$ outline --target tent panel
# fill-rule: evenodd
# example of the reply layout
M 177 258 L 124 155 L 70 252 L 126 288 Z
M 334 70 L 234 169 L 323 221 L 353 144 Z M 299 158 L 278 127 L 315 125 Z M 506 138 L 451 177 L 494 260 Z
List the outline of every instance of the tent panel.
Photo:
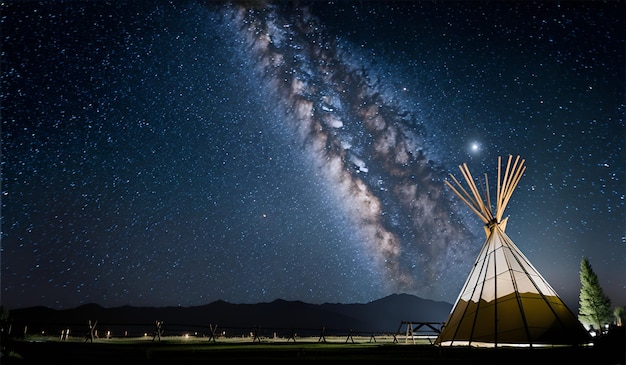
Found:
M 463 317 L 467 313 L 466 310 L 468 302 L 464 301 L 459 301 L 453 312 L 451 314 L 446 324 L 447 327 L 454 326 L 458 325 Z
M 517 291 L 520 293 L 538 293 L 537 289 L 533 283 L 532 278 L 523 273 L 517 272 L 513 272 L 513 279 L 517 287 Z
M 454 338 L 456 340 L 460 339 L 469 340 L 473 337 L 474 328 L 474 324 L 473 317 L 464 317 L 457 327 L 456 332 Z
M 485 279 L 493 278 L 495 275 L 495 265 L 494 254 L 490 253 L 488 257 L 486 268 L 485 275 L 484 274 Z
M 504 299 L 498 301 L 497 308 L 497 328 L 499 333 L 505 332 L 510 333 L 520 329 L 524 329 L 525 325 L 524 319 L 521 312 L 518 300 L 515 296 L 509 296 Z
M 492 234 L 489 237 L 487 241 L 487 246 L 488 244 L 487 251 L 489 253 L 491 253 L 498 248 L 501 247 L 502 244 L 496 232 L 492 230 Z
M 540 293 L 541 293 L 547 296 L 557 296 L 556 294 L 546 281 L 537 273 L 531 276 L 532 279 L 537 286 Z
M 457 341 L 463 339 L 467 340 L 471 338 L 472 334 L 474 315 L 477 307 L 476 303 L 461 301 L 459 301 L 453 312 L 444 326 L 437 340 L 438 342 L 445 341 Z
M 515 287 L 513 282 L 511 279 L 511 273 L 507 271 L 499 275 L 498 276 L 496 281 L 497 289 L 497 294 L 499 298 L 515 293 Z
M 494 252 L 495 266 L 495 274 L 498 275 L 508 271 L 509 269 L 508 265 L 506 263 L 505 254 L 506 248 L 500 247 L 502 248 L 500 248 Z
M 496 324 L 495 320 L 496 316 L 495 307 L 495 302 L 485 303 L 486 302 L 481 302 L 476 315 L 476 322 L 473 334 L 472 340 L 485 341 L 489 339 L 493 339 L 496 331 Z
M 513 252 L 512 251 L 508 251 L 510 252 L 508 256 L 509 260 L 508 259 L 509 266 L 512 271 L 520 272 L 524 272 L 522 265 L 518 262 L 518 259 L 516 259 Z
M 521 298 L 529 327 L 538 328 L 550 328 L 557 319 L 554 313 L 548 304 L 544 299 L 537 295 L 523 294 Z
M 481 295 L 480 299 L 487 302 L 490 302 L 496 299 L 496 294 L 497 294 L 495 285 L 496 283 L 495 278 L 493 278 L 486 280 L 483 284 L 482 290 L 479 294 Z
M 569 311 L 569 310 L 561 299 L 556 295 L 545 295 L 545 298 L 547 302 L 549 302 L 552 307 L 561 307 L 567 311 L 568 313 Z
M 465 288 L 460 298 L 461 299 L 467 301 L 471 300 L 481 281 L 482 283 L 482 278 L 480 270 L 480 267 L 475 267 L 470 274 L 469 279 Z
M 522 327 L 518 327 L 507 331 L 499 331 L 497 338 L 498 343 L 502 344 L 506 343 L 513 344 L 526 344 L 531 343 L 527 340 L 529 336 L 526 328 Z

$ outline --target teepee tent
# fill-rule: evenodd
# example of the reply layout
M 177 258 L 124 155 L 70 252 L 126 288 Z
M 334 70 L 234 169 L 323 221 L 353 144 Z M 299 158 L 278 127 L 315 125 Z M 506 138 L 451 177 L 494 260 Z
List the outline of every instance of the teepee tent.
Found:
M 483 222 L 487 237 L 459 296 L 435 343 L 444 346 L 486 346 L 490 347 L 507 346 L 575 345 L 589 342 L 589 336 L 582 325 L 546 281 L 511 240 L 505 232 L 508 217 L 502 218 L 505 208 L 525 169 L 524 159 L 509 157 L 505 169 L 501 172 L 502 162 L 498 157 L 498 168 L 495 213 L 492 209 L 488 181 L 486 173 L 480 192 L 466 164 L 459 167 L 468 186 L 468 190 L 450 173 L 454 185 L 446 180 L 447 185 Z

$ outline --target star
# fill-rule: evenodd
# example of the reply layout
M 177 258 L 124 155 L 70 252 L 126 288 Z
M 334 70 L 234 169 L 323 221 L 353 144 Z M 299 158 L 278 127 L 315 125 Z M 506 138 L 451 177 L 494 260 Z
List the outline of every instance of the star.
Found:
M 479 142 L 478 142 L 475 141 L 470 144 L 470 151 L 472 154 L 476 154 L 480 152 L 481 150 L 481 146 Z

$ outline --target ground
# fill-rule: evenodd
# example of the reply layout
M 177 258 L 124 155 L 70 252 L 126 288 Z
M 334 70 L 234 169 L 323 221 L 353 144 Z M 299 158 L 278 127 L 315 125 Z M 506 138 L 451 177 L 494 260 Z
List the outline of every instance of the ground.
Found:
M 114 364 L 119 365 L 142 364 L 230 364 L 246 362 L 297 364 L 333 364 L 394 363 L 407 362 L 421 364 L 499 364 L 511 362 L 519 363 L 530 362 L 536 364 L 553 363 L 591 363 L 599 365 L 624 364 L 624 348 L 611 343 L 599 346 L 485 349 L 458 347 L 441 347 L 433 345 L 426 339 L 410 340 L 388 336 L 376 338 L 358 337 L 327 337 L 325 343 L 318 338 L 297 338 L 295 342 L 291 339 L 281 338 L 262 338 L 254 341 L 250 338 L 218 338 L 215 342 L 207 338 L 178 336 L 164 337 L 159 341 L 148 337 L 112 339 L 100 338 L 92 342 L 83 338 L 73 338 L 63 341 L 57 338 L 45 337 L 34 337 L 6 342 L 7 347 L 11 352 L 11 356 L 3 355 L 2 364 Z

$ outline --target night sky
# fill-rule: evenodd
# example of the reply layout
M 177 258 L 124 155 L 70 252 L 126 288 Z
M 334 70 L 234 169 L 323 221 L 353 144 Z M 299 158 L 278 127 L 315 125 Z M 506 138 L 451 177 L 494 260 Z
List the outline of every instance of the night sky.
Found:
M 475 178 L 487 173 L 495 185 L 498 156 L 520 155 L 528 166 L 505 212 L 508 235 L 573 310 L 578 307 L 580 261 L 587 256 L 613 306 L 626 305 L 625 126 L 625 1 L 590 2 L 368 1 L 240 3 L 191 1 L 159 1 L 8 1 L 1 3 L 2 202 L 1 303 L 10 309 L 39 305 L 63 309 L 94 302 L 103 306 L 193 306 L 223 300 L 233 303 L 269 302 L 279 298 L 314 303 L 366 303 L 397 292 L 454 303 L 485 238 L 481 221 L 444 185 L 449 173 L 461 179 L 459 164 L 467 163 Z

